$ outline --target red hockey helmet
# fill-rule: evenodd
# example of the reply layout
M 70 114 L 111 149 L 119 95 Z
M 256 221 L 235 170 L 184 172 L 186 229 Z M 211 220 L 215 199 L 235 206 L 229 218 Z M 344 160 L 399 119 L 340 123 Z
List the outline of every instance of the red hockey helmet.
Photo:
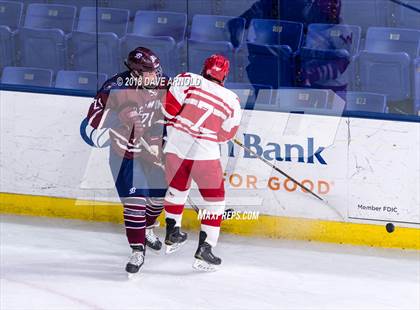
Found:
M 210 79 L 215 80 L 220 83 L 223 84 L 225 80 L 229 73 L 230 63 L 228 59 L 223 56 L 219 54 L 214 54 L 205 60 L 202 71 L 202 75 L 206 78 Z
M 149 49 L 144 47 L 138 47 L 130 52 L 125 63 L 129 70 L 139 75 L 143 72 L 149 72 L 156 71 L 160 77 L 162 73 L 162 69 L 161 67 L 159 58 Z

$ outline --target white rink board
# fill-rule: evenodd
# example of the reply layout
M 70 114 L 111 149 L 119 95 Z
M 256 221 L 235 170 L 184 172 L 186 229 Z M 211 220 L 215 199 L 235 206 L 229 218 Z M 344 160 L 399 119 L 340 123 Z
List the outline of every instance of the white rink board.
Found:
M 420 203 L 420 123 L 364 119 L 254 111 L 245 111 L 239 137 L 250 144 L 259 139 L 266 156 L 281 156 L 275 162 L 278 167 L 309 186 L 314 186 L 314 191 L 324 197 L 350 221 L 380 223 L 366 220 L 383 220 L 401 222 L 400 226 L 418 227 Z M 1 133 L 0 165 L 1 169 L 0 192 L 111 201 L 118 201 L 107 162 L 108 149 L 93 149 L 83 142 L 79 134 L 80 123 L 86 115 L 91 99 L 87 98 L 5 91 L 0 91 Z M 235 156 L 228 159 L 228 146 L 222 146 L 223 161 L 226 165 L 228 204 L 235 205 L 236 210 L 256 210 L 270 215 L 338 220 L 334 212 L 312 197 L 298 189 L 276 172 L 257 159 L 245 158 L 238 146 L 233 147 Z M 308 156 L 316 152 L 319 147 L 326 148 L 319 152 L 319 158 L 313 156 L 313 164 Z M 303 152 L 303 162 L 298 162 L 298 151 Z M 253 150 L 261 150 L 254 145 Z

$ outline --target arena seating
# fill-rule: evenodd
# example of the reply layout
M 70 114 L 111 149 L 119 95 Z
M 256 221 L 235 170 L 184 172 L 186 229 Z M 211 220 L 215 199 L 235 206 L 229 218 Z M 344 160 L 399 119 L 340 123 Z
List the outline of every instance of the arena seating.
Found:
M 247 41 L 254 44 L 267 45 L 285 45 L 290 47 L 293 52 L 295 52 L 301 47 L 303 36 L 303 24 L 294 22 L 281 21 L 275 20 L 253 19 L 251 22 L 250 28 L 248 34 Z
M 56 71 L 65 68 L 66 62 L 66 42 L 68 33 L 72 32 L 75 22 L 76 9 L 74 6 L 41 4 L 34 3 L 27 6 L 26 14 L 23 28 L 19 29 L 18 39 L 19 65 L 26 67 L 33 67 L 49 69 Z
M 33 68 L 21 67 L 5 67 L 2 74 L 1 83 L 5 84 L 24 85 L 29 86 L 48 87 L 52 87 L 53 75 L 53 71 L 48 69 Z
M 96 5 L 96 0 L 46 0 L 46 2 L 52 4 L 71 5 L 76 7 L 77 9 L 77 17 L 80 13 L 80 11 L 82 7 L 95 7 Z M 99 0 L 99 6 L 102 6 L 104 0 Z M 130 1 L 133 2 L 139 2 L 139 1 Z M 34 0 L 34 2 L 39 2 L 41 1 L 36 1 Z M 140 1 L 141 2 L 144 2 L 142 1 L 144 0 Z M 119 0 L 122 1 L 124 0 Z
M 6 26 L 7 26 L 11 29 L 16 29 L 20 26 L 23 13 L 23 3 L 18 2 L 4 1 L 0 1 L 0 21 L 1 25 Z
M 246 50 L 242 49 L 241 54 L 244 60 L 247 55 L 248 62 L 244 61 L 247 68 L 248 77 L 253 84 L 265 84 L 270 85 L 274 88 L 289 86 L 293 86 L 295 78 L 295 54 L 299 49 L 301 45 L 303 34 L 303 24 L 299 23 L 271 20 L 253 19 L 250 24 L 250 28 L 248 33 Z M 265 68 L 277 68 L 277 70 L 268 70 Z
M 19 53 L 19 65 L 27 67 L 34 67 L 50 69 L 57 71 L 65 68 L 66 64 L 66 37 L 64 32 L 60 29 L 45 29 L 23 28 L 19 31 L 18 39 Z
M 138 10 L 155 10 L 155 1 L 151 0 L 134 1 L 130 0 L 109 0 L 108 4 L 110 8 L 126 9 L 129 10 L 130 14 L 130 18 L 133 19 L 135 15 Z
M 369 93 L 365 92 L 347 92 L 338 95 L 343 97 L 346 103 L 345 111 L 367 112 L 386 113 L 387 106 L 386 103 L 386 96 L 382 94 Z
M 187 18 L 186 14 L 182 13 L 150 11 L 138 11 L 134 21 L 134 25 L 132 33 L 137 35 L 151 38 L 156 37 L 170 37 L 178 44 L 183 42 L 185 38 L 187 25 Z
M 254 18 L 248 25 L 240 15 L 249 9 L 257 0 L 32 0 L 0 0 L 0 76 L 4 75 L 2 69 L 11 66 L 52 70 L 52 85 L 65 85 L 81 89 L 95 85 L 96 81 L 88 86 L 77 83 L 77 74 L 91 72 L 96 80 L 96 72 L 109 76 L 125 69 L 123 62 L 129 51 L 140 45 L 148 47 L 159 54 L 165 73 L 171 76 L 185 70 L 199 73 L 204 59 L 212 53 L 222 53 L 230 59 L 232 69 L 227 86 L 235 90 L 244 101 L 245 107 L 271 105 L 283 102 L 286 95 L 294 94 L 296 107 L 315 107 L 321 109 L 319 97 L 324 94 L 319 88 L 338 90 L 347 88 L 348 93 L 340 93 L 347 102 L 347 110 L 383 113 L 383 97 L 388 104 L 403 101 L 413 107 L 414 114 L 420 111 L 419 69 L 420 45 L 420 14 L 387 0 L 342 0 L 342 12 L 340 25 L 301 22 L 303 12 L 293 12 L 298 2 L 291 0 L 279 0 L 279 11 L 281 20 L 274 20 Z M 300 90 L 293 87 L 302 87 L 302 82 L 296 74 L 309 65 L 326 63 L 335 59 L 351 60 L 346 72 L 334 80 L 312 83 L 314 93 L 308 93 L 309 89 Z M 420 8 L 420 0 L 403 0 L 406 4 Z M 38 75 L 34 74 L 34 81 L 22 79 L 35 87 Z M 309 99 L 305 102 L 302 90 Z
M 242 108 L 253 109 L 256 104 L 263 105 L 273 105 L 272 99 L 272 95 L 273 91 L 271 87 L 267 85 L 263 85 L 243 83 L 226 83 L 225 86 L 229 89 L 235 92 L 238 96 Z
M 73 31 L 75 23 L 76 11 L 76 6 L 63 5 L 43 4 L 33 3 L 28 6 L 26 11 L 26 15 L 24 23 L 24 28 L 43 29 L 60 29 L 65 33 L 69 33 Z
M 296 108 L 324 109 L 327 108 L 328 100 L 328 90 L 309 89 L 295 88 L 285 88 L 281 89 L 277 92 L 276 101 L 280 108 L 284 110 L 292 110 Z
M 359 88 L 361 91 L 379 93 L 387 95 L 389 101 L 400 101 L 409 99 L 411 95 L 411 60 L 407 53 L 375 53 L 363 51 L 358 55 L 356 66 L 357 78 L 359 82 Z
M 411 59 L 413 59 L 419 56 L 420 30 L 410 29 L 394 28 L 390 28 L 370 27 L 367 33 L 365 50 L 372 52 L 387 53 L 407 53 Z
M 308 27 L 308 34 L 307 32 L 305 47 L 312 49 L 319 49 L 332 50 L 343 49 L 347 50 L 351 57 L 358 53 L 361 39 L 361 27 L 356 25 L 332 24 L 310 24 Z
M 84 90 L 88 90 L 95 91 L 101 87 L 101 86 L 108 78 L 106 74 L 99 74 L 98 76 L 96 72 L 74 71 L 67 71 L 61 70 L 57 72 L 57 75 L 55 85 L 56 88 L 69 89 Z
M 388 25 L 389 7 L 389 0 L 342 0 L 342 24 L 357 25 L 361 27 L 363 36 L 365 35 L 368 28 L 374 26 L 385 27 Z
M 96 33 L 78 32 L 74 32 L 69 41 L 69 62 L 68 67 L 70 70 L 81 71 L 85 71 L 105 73 L 109 76 L 116 74 L 120 69 L 121 60 L 120 55 L 120 43 L 119 39 L 115 33 L 100 33 L 97 35 Z
M 238 18 L 226 16 L 196 15 L 193 18 L 190 38 L 188 42 L 189 44 L 189 55 L 188 59 L 189 63 L 189 70 L 195 73 L 200 73 L 204 61 L 210 54 L 219 53 L 225 55 L 232 63 L 232 72 L 230 76 L 235 78 L 236 74 L 236 68 L 235 64 L 236 50 L 234 43 L 241 44 L 244 36 L 245 20 L 242 18 Z M 236 37 L 234 38 L 231 37 L 231 29 Z
M 127 33 L 128 29 L 129 14 L 129 10 L 125 9 L 104 8 L 86 7 L 82 7 L 80 13 L 80 14 L 77 26 L 77 31 L 82 32 L 89 32 L 94 33 L 97 31 L 101 33 L 115 33 L 119 37 L 123 37 Z

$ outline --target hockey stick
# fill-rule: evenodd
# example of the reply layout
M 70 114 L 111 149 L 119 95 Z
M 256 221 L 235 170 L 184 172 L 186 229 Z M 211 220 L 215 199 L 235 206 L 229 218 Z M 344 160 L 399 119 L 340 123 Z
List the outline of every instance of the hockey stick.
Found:
M 253 151 L 249 148 L 245 146 L 242 142 L 235 138 L 232 141 L 250 153 L 281 174 L 285 177 L 289 179 L 295 184 L 301 188 L 308 193 L 309 193 L 315 197 L 319 200 L 323 202 L 332 210 L 342 219 L 344 220 L 344 217 L 334 208 L 329 205 L 327 201 L 315 193 L 307 187 L 286 173 L 276 166 Z
M 406 8 L 415 12 L 420 13 L 420 8 L 418 8 L 414 6 L 409 4 L 409 3 L 398 0 L 389 0 L 392 2 Z

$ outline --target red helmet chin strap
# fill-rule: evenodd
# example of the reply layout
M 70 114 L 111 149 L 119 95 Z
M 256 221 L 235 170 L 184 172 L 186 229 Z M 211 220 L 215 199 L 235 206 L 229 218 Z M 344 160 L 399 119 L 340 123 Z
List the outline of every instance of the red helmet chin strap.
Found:
M 225 80 L 229 73 L 230 64 L 229 60 L 222 55 L 214 54 L 205 60 L 202 71 L 202 75 L 206 78 L 213 81 L 217 82 L 223 86 Z

